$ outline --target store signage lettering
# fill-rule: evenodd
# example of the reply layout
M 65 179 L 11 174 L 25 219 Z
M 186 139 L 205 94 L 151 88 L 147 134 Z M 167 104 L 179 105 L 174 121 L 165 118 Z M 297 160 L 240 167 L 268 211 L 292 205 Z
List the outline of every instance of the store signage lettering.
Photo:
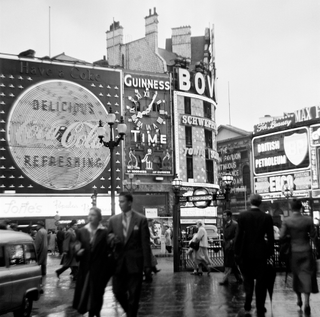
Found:
M 276 175 L 267 177 L 263 177 L 255 178 L 255 192 L 260 193 L 264 193 L 283 192 L 285 183 L 287 184 L 291 190 L 309 190 L 311 187 L 311 176 L 310 171 L 304 171 L 306 172 L 301 172 L 289 174 L 281 175 Z
M 295 116 L 295 121 L 296 123 L 303 122 L 320 118 L 320 105 L 312 107 L 308 107 L 301 109 L 300 109 L 294 112 Z
M 184 91 L 188 92 L 191 88 L 193 85 L 198 95 L 203 95 L 207 87 L 208 89 L 210 98 L 213 98 L 214 94 L 214 78 L 208 75 L 203 75 L 202 73 L 198 72 L 192 77 L 190 73 L 187 69 L 179 68 L 178 69 L 178 88 L 180 91 Z
M 316 150 L 315 148 L 311 148 L 310 150 L 311 158 L 311 164 L 312 182 L 312 188 L 319 188 L 318 177 L 317 159 L 316 154 Z
M 253 138 L 252 143 L 253 152 L 254 172 L 256 175 L 282 171 L 304 169 L 308 168 L 310 164 L 308 140 L 308 132 L 306 128 L 298 128 L 281 132 L 277 132 L 259 137 Z
M 240 152 L 236 152 L 231 154 L 225 155 L 223 155 L 222 159 L 221 157 L 221 162 L 227 162 L 237 160 L 241 160 L 241 154 Z
M 8 133 L 8 143 L 13 159 L 21 170 L 33 181 L 47 188 L 57 190 L 70 190 L 80 188 L 91 182 L 101 174 L 109 161 L 109 151 L 101 146 L 97 134 L 98 119 L 105 120 L 107 113 L 103 104 L 86 88 L 70 81 L 58 80 L 48 80 L 35 85 L 23 93 L 14 104 L 9 118 Z
M 184 125 L 190 125 L 200 127 L 204 127 L 212 130 L 216 130 L 216 123 L 213 121 L 212 120 L 200 117 L 193 116 L 187 115 L 182 115 L 181 119 L 181 123 Z
M 170 83 L 169 81 L 161 80 L 150 78 L 146 78 L 134 77 L 130 74 L 126 74 L 124 78 L 124 83 L 126 87 L 145 88 L 143 89 L 149 90 L 147 89 L 162 90 L 170 90 Z
M 184 156 L 191 155 L 196 156 L 205 157 L 205 149 L 203 148 L 199 148 L 199 147 L 197 148 L 184 148 L 183 150 L 183 154 Z
M 63 79 L 65 77 L 65 73 L 62 69 L 56 70 L 55 69 L 56 73 L 54 73 L 54 70 L 48 67 L 44 67 L 47 65 L 45 64 L 40 64 L 39 62 L 39 66 L 34 66 L 37 65 L 33 62 L 31 66 L 28 62 L 20 62 L 20 74 L 34 75 L 47 76 L 45 77 L 58 76 Z M 95 73 L 92 69 L 84 69 L 76 67 L 70 67 L 72 68 L 68 68 L 68 73 L 70 77 L 76 80 L 96 81 L 100 81 L 102 79 L 101 78 L 100 74 Z
M 260 123 L 254 126 L 254 134 L 273 130 L 279 128 L 287 128 L 291 127 L 294 123 L 294 115 L 290 114 L 289 115 L 282 118 L 271 120 L 266 122 Z
M 131 130 L 131 132 L 133 136 L 133 140 L 135 143 L 139 142 L 153 144 L 166 144 L 167 142 L 167 135 L 163 134 L 156 134 L 152 135 L 149 133 L 142 133 L 141 131 L 137 130 Z M 138 139 L 139 137 L 140 139 L 140 140 Z

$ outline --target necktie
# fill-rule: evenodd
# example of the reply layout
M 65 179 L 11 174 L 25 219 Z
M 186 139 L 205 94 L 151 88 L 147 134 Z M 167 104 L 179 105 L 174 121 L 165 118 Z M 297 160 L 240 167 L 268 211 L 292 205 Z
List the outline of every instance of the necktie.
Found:
M 123 218 L 122 222 L 123 228 L 123 233 L 125 240 L 127 236 L 127 218 L 125 214 L 123 214 Z

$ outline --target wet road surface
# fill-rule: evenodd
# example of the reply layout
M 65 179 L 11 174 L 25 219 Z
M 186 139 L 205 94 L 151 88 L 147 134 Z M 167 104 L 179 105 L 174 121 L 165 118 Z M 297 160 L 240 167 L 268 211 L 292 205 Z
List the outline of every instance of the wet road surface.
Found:
M 141 296 L 139 316 L 150 317 L 219 317 L 241 317 L 244 298 L 243 286 L 238 284 L 233 280 L 226 286 L 220 286 L 219 283 L 224 275 L 219 272 L 212 272 L 209 277 L 205 272 L 203 276 L 192 276 L 189 272 L 173 273 L 173 262 L 172 257 L 160 257 L 158 266 L 161 270 L 154 278 L 151 284 L 144 283 Z M 44 317 L 71 317 L 82 316 L 71 308 L 75 283 L 71 281 L 68 269 L 58 280 L 54 272 L 59 266 L 60 259 L 54 256 L 48 256 L 48 274 L 44 283 L 44 293 L 39 301 L 35 302 L 31 316 Z M 266 317 L 301 317 L 305 315 L 299 310 L 296 304 L 296 298 L 291 288 L 292 281 L 290 276 L 286 284 L 284 273 L 278 273 L 275 282 L 272 304 L 268 295 L 265 306 L 267 310 Z M 110 282 L 105 292 L 103 309 L 100 316 L 117 317 L 125 316 L 123 311 L 113 296 Z M 320 316 L 320 294 L 311 294 L 311 316 Z M 256 316 L 255 308 L 253 308 L 251 316 Z M 318 285 L 320 285 L 320 280 L 318 276 Z M 12 316 L 12 314 L 7 314 L 3 316 Z

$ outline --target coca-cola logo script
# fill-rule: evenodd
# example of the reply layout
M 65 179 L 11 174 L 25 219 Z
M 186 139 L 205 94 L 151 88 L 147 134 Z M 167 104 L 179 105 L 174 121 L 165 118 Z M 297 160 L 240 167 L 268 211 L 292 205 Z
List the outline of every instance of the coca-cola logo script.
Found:
M 103 105 L 95 95 L 85 88 L 75 83 L 63 80 L 50 80 L 35 85 L 28 89 L 18 98 L 13 106 L 9 119 L 8 130 L 8 138 L 9 148 L 16 163 L 23 172 L 31 179 L 44 187 L 56 190 L 71 190 L 83 187 L 98 177 L 105 168 L 110 159 L 110 152 L 106 147 L 102 151 L 97 134 L 98 123 L 100 119 L 105 121 L 107 112 Z

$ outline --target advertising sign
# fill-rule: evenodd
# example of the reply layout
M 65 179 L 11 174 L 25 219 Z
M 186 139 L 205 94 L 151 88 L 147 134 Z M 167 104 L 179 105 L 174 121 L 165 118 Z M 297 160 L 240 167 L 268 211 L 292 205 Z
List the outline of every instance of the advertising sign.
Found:
M 276 118 L 272 120 L 254 125 L 254 129 L 253 134 L 259 134 L 273 131 L 274 130 L 282 128 L 282 129 L 286 129 L 290 128 L 294 125 L 295 121 L 294 118 L 295 120 L 294 114 L 289 114 L 285 116 L 280 118 Z
M 70 216 L 79 217 L 88 217 L 89 210 L 92 206 L 90 196 L 42 196 L 28 195 L 28 197 L 15 195 L 9 196 L 1 195 L 0 198 L 1 207 L 0 214 L 0 218 L 32 218 L 53 217 L 58 211 L 60 217 Z M 98 196 L 98 206 L 102 211 L 103 216 L 111 215 L 111 198 L 104 196 Z M 116 209 L 115 213 L 117 214 L 122 213 L 118 203 L 116 203 Z
M 255 177 L 254 184 L 254 189 L 255 193 L 261 194 L 266 193 L 281 193 L 285 190 L 286 186 L 293 191 L 307 190 L 311 190 L 311 175 L 310 171 L 302 171 L 304 172 L 299 172 L 287 174 L 274 175 L 263 177 Z
M 170 85 L 169 76 L 157 74 L 153 75 L 137 73 L 125 73 L 124 78 L 124 89 L 126 113 L 126 118 L 129 132 L 126 139 L 126 146 L 125 151 L 127 172 L 132 172 L 133 174 L 156 175 L 172 175 L 172 165 L 173 151 L 171 133 Z
M 307 128 L 303 127 L 270 134 L 253 138 L 252 142 L 254 175 L 264 175 L 272 173 L 277 173 L 284 171 L 303 170 L 309 168 L 310 164 L 309 151 L 309 137 Z
M 318 125 L 314 125 L 310 126 L 310 142 L 311 146 L 320 146 L 320 124 L 316 124 Z
M 106 170 L 110 157 L 110 150 L 100 144 L 97 132 L 99 120 L 105 123 L 108 112 L 110 108 L 120 117 L 121 94 L 121 75 L 120 71 L 87 67 L 80 65 L 72 65 L 34 60 L 10 59 L 0 58 L 0 124 L 1 136 L 0 141 L 1 155 L 0 168 L 3 176 L 0 180 L 0 191 L 13 190 L 17 193 L 35 193 L 64 191 L 82 193 L 91 192 L 93 188 L 101 188 L 105 194 L 109 185 L 108 176 L 103 174 Z

